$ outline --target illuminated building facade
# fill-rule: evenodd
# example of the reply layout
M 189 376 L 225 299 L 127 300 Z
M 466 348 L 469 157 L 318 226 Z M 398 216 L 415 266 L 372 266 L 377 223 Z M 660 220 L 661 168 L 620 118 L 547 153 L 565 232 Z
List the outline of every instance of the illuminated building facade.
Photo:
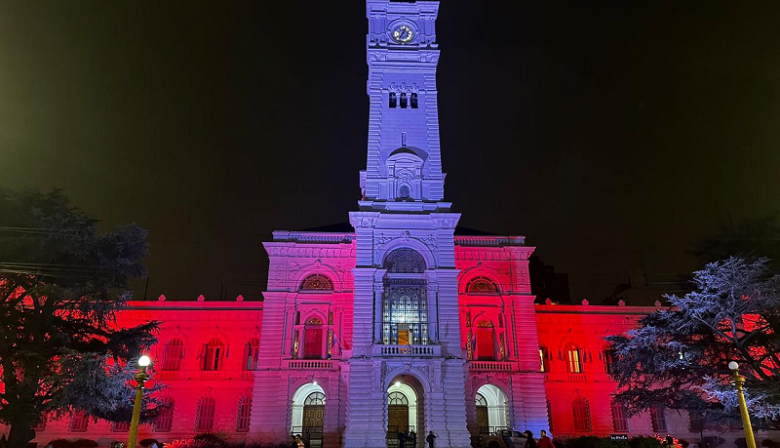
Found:
M 180 302 L 137 302 L 121 317 L 127 324 L 154 319 L 163 321 L 159 344 L 150 351 L 156 362 L 154 379 L 169 386 L 162 394 L 173 405 L 152 425 L 143 425 L 139 437 L 167 441 L 206 432 L 264 442 L 284 441 L 290 433 L 300 433 L 314 446 L 355 448 L 392 446 L 399 432 L 415 430 L 419 447 L 430 430 L 437 434 L 437 447 L 469 447 L 472 436 L 504 428 L 550 430 L 557 435 L 688 433 L 687 416 L 668 417 L 663 410 L 629 420 L 610 400 L 616 384 L 609 378 L 610 356 L 602 336 L 623 332 L 653 308 L 552 305 L 534 305 L 527 264 L 533 251 L 520 236 L 459 235 L 457 225 L 460 217 L 445 200 L 438 118 L 436 73 L 439 56 L 435 27 L 439 1 L 398 2 L 367 0 L 369 28 L 367 40 L 369 127 L 366 170 L 360 173 L 361 201 L 349 217 L 351 228 L 340 231 L 276 231 L 265 247 L 270 260 L 269 279 L 263 302 Z M 76 415 L 47 423 L 36 439 L 40 444 L 56 438 L 86 437 L 105 442 L 124 439 L 127 426 L 96 422 Z

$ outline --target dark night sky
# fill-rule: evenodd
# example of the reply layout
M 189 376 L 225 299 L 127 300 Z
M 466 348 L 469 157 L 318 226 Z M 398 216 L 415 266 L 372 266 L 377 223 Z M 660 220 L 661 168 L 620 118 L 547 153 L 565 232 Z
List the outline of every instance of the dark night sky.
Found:
M 15 188 L 64 188 L 75 203 L 110 226 L 133 221 L 150 230 L 150 297 L 163 293 L 172 298 L 218 297 L 223 277 L 230 297 L 240 293 L 256 297 L 265 283 L 267 264 L 261 242 L 275 229 L 299 229 L 346 221 L 359 196 L 358 171 L 365 166 L 367 115 L 364 3 L 357 1 L 288 2 L 12 1 L 0 1 L 0 186 Z M 756 217 L 780 211 L 780 3 L 772 1 L 534 2 L 443 0 L 437 27 L 442 52 L 439 81 L 444 167 L 448 173 L 446 195 L 463 215 L 461 225 L 498 233 L 526 235 L 546 263 L 571 275 L 573 299 L 601 300 L 634 268 L 653 273 L 687 272 L 697 266 L 684 252 L 692 238 L 712 231 L 719 220 Z

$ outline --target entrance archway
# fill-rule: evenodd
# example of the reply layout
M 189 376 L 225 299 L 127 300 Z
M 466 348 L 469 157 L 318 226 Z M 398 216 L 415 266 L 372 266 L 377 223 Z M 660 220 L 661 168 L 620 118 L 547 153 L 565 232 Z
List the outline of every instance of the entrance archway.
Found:
M 494 433 L 503 429 L 509 429 L 507 410 L 508 410 L 508 400 L 506 395 L 499 387 L 489 384 L 479 387 L 475 397 L 477 430 L 481 434 Z
M 418 380 L 410 375 L 401 375 L 393 380 L 387 390 L 386 400 L 387 406 L 387 444 L 389 448 L 399 448 L 401 439 L 405 441 L 404 448 L 415 448 L 423 445 L 418 442 L 424 438 L 424 423 L 423 389 Z
M 314 448 L 322 446 L 326 398 L 324 390 L 315 382 L 305 384 L 298 388 L 293 397 L 291 429 L 292 434 L 300 434 L 307 443 L 306 445 Z

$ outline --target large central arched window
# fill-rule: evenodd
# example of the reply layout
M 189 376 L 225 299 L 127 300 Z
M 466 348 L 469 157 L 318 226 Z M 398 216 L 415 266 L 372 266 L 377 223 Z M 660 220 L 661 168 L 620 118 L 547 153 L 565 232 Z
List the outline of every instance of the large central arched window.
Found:
M 428 328 L 428 303 L 426 280 L 422 275 L 426 269 L 426 262 L 419 253 L 411 249 L 404 248 L 394 250 L 385 258 L 384 267 L 388 273 L 385 282 L 382 313 L 382 340 L 384 345 L 427 345 L 429 341 Z

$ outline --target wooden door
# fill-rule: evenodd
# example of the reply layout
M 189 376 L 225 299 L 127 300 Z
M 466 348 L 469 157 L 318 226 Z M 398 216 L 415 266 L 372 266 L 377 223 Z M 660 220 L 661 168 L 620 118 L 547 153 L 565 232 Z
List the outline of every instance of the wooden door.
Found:
M 304 405 L 303 420 L 303 437 L 310 441 L 310 445 L 319 445 L 321 444 L 311 442 L 321 441 L 323 436 L 324 417 L 325 407 L 322 405 Z
M 488 408 L 487 406 L 476 406 L 476 411 L 478 432 L 481 434 L 487 434 L 489 431 Z
M 388 434 L 392 433 L 397 435 L 399 432 L 408 431 L 409 413 L 408 405 L 388 405 Z

